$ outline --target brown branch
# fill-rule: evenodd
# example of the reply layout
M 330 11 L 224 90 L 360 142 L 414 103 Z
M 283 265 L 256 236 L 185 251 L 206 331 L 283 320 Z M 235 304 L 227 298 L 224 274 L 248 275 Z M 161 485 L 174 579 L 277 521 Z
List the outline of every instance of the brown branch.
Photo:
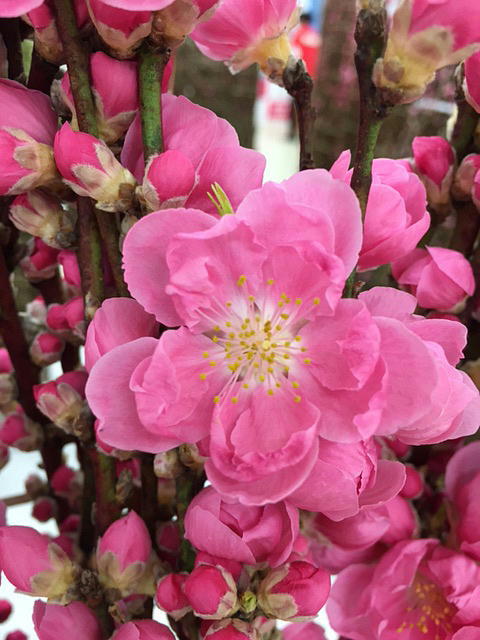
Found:
M 312 79 L 306 70 L 303 62 L 300 59 L 293 64 L 288 64 L 283 74 L 283 80 L 285 88 L 294 101 L 299 133 L 300 149 L 299 167 L 300 171 L 314 168 L 315 164 L 313 156 L 313 129 L 315 122 L 316 112 L 312 104 L 312 99 L 313 83 Z
M 20 22 L 20 18 L 0 18 L 0 33 L 3 38 L 7 50 L 8 68 L 8 78 L 22 83 L 24 80 L 24 70 L 21 43 Z

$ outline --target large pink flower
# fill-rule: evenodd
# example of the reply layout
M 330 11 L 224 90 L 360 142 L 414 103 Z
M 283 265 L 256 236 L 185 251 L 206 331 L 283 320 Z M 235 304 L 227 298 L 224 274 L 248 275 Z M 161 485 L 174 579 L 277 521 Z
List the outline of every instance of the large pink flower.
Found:
M 463 555 L 442 547 L 435 539 L 399 542 L 375 565 L 353 565 L 342 572 L 333 586 L 327 610 L 332 627 L 341 634 L 356 640 L 388 640 L 405 637 L 411 640 L 446 640 L 475 639 L 478 635 L 465 635 L 465 628 L 478 624 L 480 617 L 480 607 L 478 603 L 480 569 L 474 561 Z

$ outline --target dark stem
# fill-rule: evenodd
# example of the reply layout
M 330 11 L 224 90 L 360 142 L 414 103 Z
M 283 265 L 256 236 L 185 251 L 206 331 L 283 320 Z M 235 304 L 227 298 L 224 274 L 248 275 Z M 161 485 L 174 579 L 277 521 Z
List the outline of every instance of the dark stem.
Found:
M 85 447 L 78 445 L 77 450 L 84 478 L 81 507 L 81 521 L 79 537 L 79 545 L 82 551 L 86 554 L 90 554 L 95 545 L 96 536 L 93 516 L 93 512 L 95 501 L 95 482 L 93 466 L 90 457 L 87 453 Z
M 61 363 L 62 369 L 64 373 L 75 370 L 79 366 L 80 362 L 79 357 L 79 351 L 78 346 L 67 342 L 64 349 L 61 359 Z
M 456 85 L 455 100 L 457 107 L 457 112 L 455 122 L 450 141 L 452 146 L 456 151 L 458 163 L 470 152 L 475 152 L 476 150 L 473 144 L 474 133 L 480 117 L 466 100 L 463 88 L 463 83 L 464 75 L 463 64 L 456 70 Z
M 122 258 L 119 245 L 119 235 L 114 214 L 105 212 L 95 209 L 97 223 L 102 241 L 111 270 L 118 296 L 129 297 L 129 292 L 124 280 L 122 265 Z
M 477 236 L 480 229 L 480 216 L 476 207 L 472 201 L 460 202 L 456 201 L 454 205 L 456 213 L 456 224 L 450 244 L 450 248 L 460 252 L 468 259 L 472 253 Z
M 95 516 L 96 527 L 99 535 L 103 534 L 113 521 L 119 518 L 121 514 L 121 510 L 116 498 L 116 472 L 115 459 L 99 452 L 94 445 L 89 445 L 87 451 L 92 465 L 95 482 L 96 491 Z
M 60 278 L 57 269 L 57 273 L 53 277 L 34 284 L 43 298 L 46 305 L 62 301 L 62 295 Z
M 41 91 L 49 96 L 50 94 L 51 85 L 58 71 L 58 67 L 55 65 L 48 62 L 41 57 L 34 47 L 32 54 L 31 66 L 28 81 L 28 88 Z
M 185 470 L 176 480 L 176 494 L 177 522 L 181 541 L 180 554 L 180 570 L 190 572 L 193 568 L 195 557 L 195 553 L 191 545 L 184 535 L 184 518 L 188 507 L 192 499 L 201 489 L 205 481 L 205 477 L 203 473 L 200 474 L 190 470 Z
M 79 243 L 78 256 L 82 285 L 82 289 L 85 300 L 85 313 L 87 320 L 91 319 L 94 313 L 104 299 L 104 288 L 103 275 L 101 242 L 96 219 L 94 213 L 94 207 L 93 203 L 90 199 L 80 197 L 78 200 L 78 220 L 77 220 Z
M 2 36 L 7 50 L 8 68 L 8 78 L 20 82 L 24 82 L 24 70 L 21 43 L 20 22 L 20 18 L 0 18 L 0 33 Z
M 306 70 L 303 62 L 299 60 L 292 65 L 287 65 L 283 75 L 283 80 L 285 88 L 294 101 L 299 133 L 300 150 L 299 167 L 300 171 L 314 168 L 315 164 L 313 156 L 313 131 L 316 115 L 315 109 L 312 105 L 312 99 L 313 83 L 312 79 Z
M 170 58 L 171 52 L 167 47 L 152 47 L 149 43 L 145 43 L 139 52 L 138 71 L 140 110 L 145 163 L 147 163 L 151 155 L 162 153 L 163 149 L 163 135 L 161 111 L 161 88 L 165 68 Z
M 154 454 L 141 453 L 141 476 L 142 490 L 141 513 L 149 531 L 154 547 L 156 539 L 156 522 L 158 518 L 157 479 L 154 473 Z

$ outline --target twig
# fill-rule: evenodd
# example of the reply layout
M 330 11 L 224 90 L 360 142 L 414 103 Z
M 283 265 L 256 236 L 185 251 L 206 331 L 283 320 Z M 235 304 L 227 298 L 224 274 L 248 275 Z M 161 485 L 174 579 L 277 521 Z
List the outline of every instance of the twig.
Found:
M 91 462 L 95 479 L 96 494 L 95 519 L 98 532 L 101 536 L 104 533 L 110 524 L 120 517 L 121 510 L 119 504 L 117 503 L 115 490 L 116 484 L 116 474 L 115 459 L 99 452 L 94 445 L 88 445 L 86 449 Z
M 0 18 L 0 32 L 3 38 L 7 50 L 8 66 L 8 78 L 21 82 L 25 81 L 22 50 L 21 45 L 20 22 L 20 18 Z
M 316 112 L 312 104 L 312 99 L 313 83 L 312 79 L 306 70 L 303 62 L 300 59 L 293 64 L 288 64 L 283 74 L 283 80 L 285 88 L 294 101 L 298 126 L 300 149 L 299 167 L 300 171 L 314 168 L 315 164 L 313 156 L 313 129 L 316 116 Z
M 85 313 L 87 320 L 91 319 L 94 313 L 104 299 L 104 289 L 101 245 L 97 222 L 93 212 L 94 208 L 93 202 L 87 198 L 78 198 L 78 218 L 77 222 L 79 242 L 78 257 L 82 284 L 82 288 L 85 301 Z
M 129 297 L 129 292 L 124 280 L 122 266 L 122 259 L 119 244 L 119 235 L 114 214 L 103 212 L 95 209 L 97 223 L 102 241 L 111 269 L 118 296 Z
M 456 70 L 456 85 L 455 100 L 457 107 L 457 113 L 450 141 L 457 154 L 457 159 L 459 163 L 468 153 L 476 151 L 473 144 L 474 133 L 480 117 L 466 100 L 463 88 L 463 83 L 464 75 L 463 64 Z

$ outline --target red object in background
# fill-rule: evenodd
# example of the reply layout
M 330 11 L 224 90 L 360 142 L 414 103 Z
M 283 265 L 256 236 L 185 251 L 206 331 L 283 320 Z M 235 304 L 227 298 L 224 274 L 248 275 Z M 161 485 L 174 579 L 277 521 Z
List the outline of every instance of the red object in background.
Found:
M 311 77 L 315 78 L 321 44 L 321 37 L 317 30 L 305 22 L 301 22 L 299 26 L 293 34 L 291 42 L 295 55 L 303 60 L 307 70 Z

